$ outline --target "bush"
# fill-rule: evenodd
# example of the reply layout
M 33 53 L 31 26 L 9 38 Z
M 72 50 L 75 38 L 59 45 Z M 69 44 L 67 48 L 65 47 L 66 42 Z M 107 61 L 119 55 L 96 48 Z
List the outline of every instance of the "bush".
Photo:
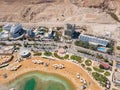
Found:
M 98 80 L 100 84 L 104 87 L 105 87 L 108 80 L 105 76 L 96 72 L 93 72 L 92 75 L 97 82 Z
M 117 46 L 117 50 L 120 50 L 120 46 Z
M 4 31 L 2 30 L 4 29 L 0 28 L 0 32 Z
M 97 54 L 96 57 L 96 58 L 100 59 L 104 59 L 105 58 L 101 55 Z
M 86 51 L 81 50 L 77 50 L 77 52 L 78 52 L 89 55 L 93 56 L 95 55 L 91 53 Z
M 68 53 L 67 55 L 64 56 L 64 59 L 68 59 L 69 57 Z
M 61 57 L 56 53 L 54 53 L 54 55 L 56 58 L 63 59 L 68 59 L 69 57 L 69 55 L 68 54 L 63 57 Z
M 104 62 L 109 62 L 108 58 L 104 58 Z
M 73 54 L 70 58 L 73 60 L 75 60 L 79 62 L 80 64 L 82 61 L 81 57 L 74 55 Z
M 114 64 L 113 60 L 109 60 L 109 65 L 113 66 L 113 62 Z
M 56 53 L 54 53 L 54 55 L 56 58 L 63 59 L 63 57 L 61 57 Z
M 91 71 L 93 70 L 89 67 L 87 67 L 86 69 L 87 71 Z
M 117 90 L 119 89 L 113 88 L 111 89 L 113 90 Z
M 96 67 L 93 67 L 94 70 L 101 73 L 105 71 L 104 70 Z
M 85 63 L 88 67 L 89 66 L 92 64 L 92 61 L 90 60 L 86 60 Z
M 51 56 L 53 54 L 50 52 L 45 52 L 44 55 L 47 56 Z
M 85 64 L 81 64 L 81 65 L 84 69 L 85 65 Z
M 91 45 L 87 42 L 83 41 L 78 40 L 80 41 L 76 41 L 75 44 L 77 46 L 83 47 L 89 49 L 93 50 L 97 50 L 97 47 L 93 45 Z
M 106 76 L 110 76 L 111 75 L 110 72 L 107 71 L 103 74 Z
M 43 54 L 40 52 L 36 52 L 38 53 L 34 53 L 34 56 L 41 56 Z

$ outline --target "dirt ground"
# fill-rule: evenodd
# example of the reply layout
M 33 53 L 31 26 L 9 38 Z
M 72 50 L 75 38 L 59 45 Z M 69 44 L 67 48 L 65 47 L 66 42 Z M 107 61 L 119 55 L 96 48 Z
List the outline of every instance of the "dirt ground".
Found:
M 0 21 L 4 21 L 21 22 L 42 22 L 47 21 L 51 22 L 62 21 L 73 21 L 90 22 L 97 22 L 102 23 L 100 22 L 107 23 L 115 23 L 115 22 L 110 16 L 105 13 L 104 13 L 99 9 L 91 8 L 87 8 L 91 5 L 99 6 L 103 1 L 104 0 L 84 0 L 84 2 L 80 0 L 0 0 Z
M 0 82 L 1 80 L 0 84 L 8 83 L 10 81 L 14 79 L 17 79 L 17 77 L 27 72 L 33 71 L 36 70 L 46 72 L 59 74 L 67 78 L 71 81 L 72 81 L 76 88 L 76 90 L 81 90 L 80 87 L 83 83 L 80 82 L 80 79 L 77 79 L 76 75 L 78 74 L 76 73 L 80 73 L 80 78 L 84 78 L 87 82 L 87 83 L 90 83 L 90 85 L 88 84 L 88 86 L 87 90 L 102 90 L 102 88 L 91 78 L 90 77 L 87 72 L 85 72 L 82 68 L 77 65 L 67 61 L 61 60 L 52 60 L 38 57 L 35 57 L 28 59 L 24 61 L 17 63 L 20 64 L 23 66 L 16 71 L 10 71 L 8 68 L 0 70 Z M 32 60 L 40 60 L 44 62 L 48 62 L 51 64 L 47 67 L 46 67 L 43 65 L 38 65 L 33 63 Z M 65 68 L 66 69 L 54 69 L 53 66 L 55 64 L 64 64 Z M 8 78 L 3 78 L 3 74 L 6 73 L 8 76 Z M 14 62 L 11 62 L 10 67 L 11 65 L 15 66 L 13 65 L 18 64 L 16 63 L 14 64 Z

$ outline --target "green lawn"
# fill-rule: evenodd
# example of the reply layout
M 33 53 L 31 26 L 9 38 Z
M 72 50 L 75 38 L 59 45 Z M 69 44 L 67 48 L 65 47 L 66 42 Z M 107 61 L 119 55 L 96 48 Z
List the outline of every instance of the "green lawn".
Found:
M 43 54 L 40 52 L 36 52 L 38 53 L 34 53 L 34 56 L 41 56 Z
M 106 83 L 108 79 L 103 75 L 99 73 L 95 72 L 93 72 L 92 75 L 96 81 L 100 81 L 99 82 L 104 88 L 106 85 Z
M 106 76 L 110 76 L 111 75 L 110 72 L 107 71 L 103 74 Z
M 91 71 L 93 70 L 89 67 L 87 67 L 86 69 L 87 71 Z
M 88 67 L 89 66 L 92 64 L 92 61 L 90 60 L 86 60 L 85 63 Z
M 64 57 L 64 59 L 68 59 L 69 57 L 69 55 L 67 53 Z
M 4 29 L 0 28 L 0 32 L 4 31 L 2 30 Z
M 95 67 L 93 67 L 94 70 L 98 72 L 103 73 L 104 71 L 105 70 Z
M 59 59 L 68 59 L 69 57 L 69 55 L 67 54 L 63 57 L 60 56 L 56 53 L 54 53 L 54 56 Z
M 80 56 L 72 55 L 70 58 L 70 59 L 78 61 L 80 64 L 82 62 L 82 58 Z
M 63 57 L 61 57 L 56 53 L 54 53 L 54 56 L 59 59 L 63 59 Z
M 47 56 L 51 56 L 53 54 L 50 52 L 45 52 L 44 55 Z

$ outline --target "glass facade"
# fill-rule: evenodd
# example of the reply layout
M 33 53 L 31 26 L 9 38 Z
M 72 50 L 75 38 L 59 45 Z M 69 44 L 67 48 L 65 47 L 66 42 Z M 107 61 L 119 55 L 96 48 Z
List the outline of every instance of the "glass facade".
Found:
M 81 41 L 92 42 L 99 44 L 97 45 L 108 46 L 106 45 L 110 42 L 108 40 L 102 39 L 96 37 L 85 35 L 80 35 L 80 39 Z

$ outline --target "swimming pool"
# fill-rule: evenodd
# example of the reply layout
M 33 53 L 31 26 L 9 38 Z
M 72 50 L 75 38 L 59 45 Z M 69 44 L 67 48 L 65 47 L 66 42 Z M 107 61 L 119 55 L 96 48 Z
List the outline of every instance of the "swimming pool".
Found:
M 107 51 L 106 47 L 98 47 L 97 50 L 103 52 L 107 52 Z

